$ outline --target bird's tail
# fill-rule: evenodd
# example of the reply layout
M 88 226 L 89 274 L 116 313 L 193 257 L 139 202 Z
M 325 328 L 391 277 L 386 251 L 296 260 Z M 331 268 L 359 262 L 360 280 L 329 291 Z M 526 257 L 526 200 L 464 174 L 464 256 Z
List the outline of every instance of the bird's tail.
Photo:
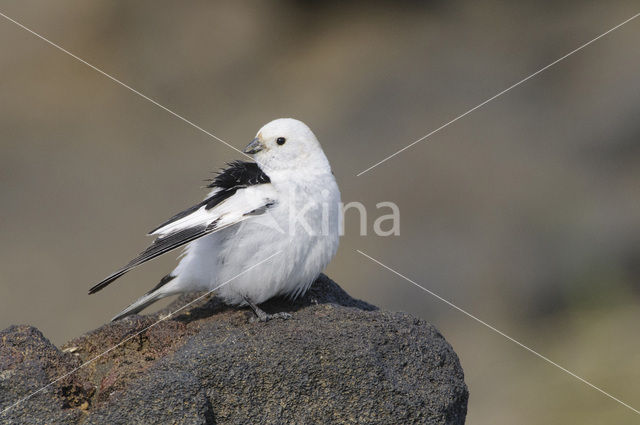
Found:
M 173 294 L 173 292 L 165 290 L 164 285 L 175 278 L 175 276 L 167 275 L 151 290 L 137 300 L 111 319 L 111 321 L 116 321 L 131 315 L 136 314 L 155 302 Z

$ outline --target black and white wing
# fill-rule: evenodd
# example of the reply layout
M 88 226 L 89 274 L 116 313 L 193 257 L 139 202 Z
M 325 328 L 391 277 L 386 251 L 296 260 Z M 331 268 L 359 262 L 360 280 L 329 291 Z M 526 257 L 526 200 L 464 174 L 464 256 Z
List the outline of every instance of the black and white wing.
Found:
M 108 285 L 132 269 L 154 258 L 184 245 L 206 235 L 239 223 L 256 215 L 264 213 L 267 209 L 275 204 L 275 193 L 270 183 L 270 178 L 253 163 L 237 161 L 232 163 L 213 180 L 209 187 L 213 189 L 208 198 L 188 209 L 176 215 L 148 233 L 157 237 L 151 245 L 126 265 L 91 288 L 89 294 L 95 293 Z

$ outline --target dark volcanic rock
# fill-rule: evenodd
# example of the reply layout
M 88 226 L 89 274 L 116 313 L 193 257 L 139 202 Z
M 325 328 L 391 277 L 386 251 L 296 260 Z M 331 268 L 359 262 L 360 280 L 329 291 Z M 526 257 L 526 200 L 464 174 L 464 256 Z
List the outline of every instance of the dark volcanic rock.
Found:
M 350 297 L 323 274 L 303 299 L 294 303 L 284 300 L 274 300 L 263 306 L 267 312 L 290 311 L 293 319 L 252 322 L 250 312 L 226 307 L 213 297 L 202 300 L 146 330 L 162 316 L 197 297 L 184 295 L 162 312 L 151 316 L 137 316 L 104 326 L 66 344 L 62 352 L 47 341 L 37 329 L 25 326 L 9 328 L 1 332 L 0 365 L 0 409 L 6 409 L 18 400 L 98 355 L 115 344 L 119 346 L 44 390 L 0 414 L 0 423 L 88 423 L 95 424 L 161 423 L 208 424 L 281 423 L 390 423 L 463 424 L 465 419 L 468 394 L 460 364 L 452 348 L 432 325 L 405 314 L 386 312 Z
M 65 355 L 47 340 L 37 328 L 27 326 L 12 326 L 0 332 L 0 396 L 0 410 L 11 409 L 0 415 L 0 421 L 11 423 L 61 423 L 77 421 L 81 414 L 79 409 L 72 408 L 71 404 L 73 397 L 66 398 L 74 391 L 73 377 L 64 378 L 42 391 L 35 394 L 25 401 L 12 406 L 21 399 L 44 387 L 79 364 L 78 360 Z

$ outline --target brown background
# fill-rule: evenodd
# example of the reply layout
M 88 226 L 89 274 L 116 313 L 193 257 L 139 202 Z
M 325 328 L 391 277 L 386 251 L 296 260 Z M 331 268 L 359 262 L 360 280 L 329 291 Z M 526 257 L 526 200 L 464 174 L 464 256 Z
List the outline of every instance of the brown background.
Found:
M 395 201 L 402 210 L 400 237 L 359 236 L 356 220 L 348 216 L 346 236 L 327 273 L 353 295 L 388 309 L 408 311 L 435 323 L 459 353 L 470 389 L 469 424 L 630 423 L 637 415 L 360 256 L 354 249 L 361 249 L 638 408 L 640 404 L 640 266 L 640 120 L 640 19 L 627 25 L 365 175 L 355 177 L 362 170 L 640 11 L 636 1 L 519 1 L 281 2 L 49 1 L 6 0 L 0 10 L 241 149 L 263 123 L 280 116 L 294 116 L 307 122 L 318 135 L 334 168 L 345 202 L 362 201 L 369 209 L 369 232 L 377 215 L 376 202 Z M 0 326 L 31 322 L 58 344 L 101 324 L 150 287 L 176 263 L 173 254 L 144 267 L 95 296 L 86 296 L 86 289 L 146 246 L 145 231 L 203 196 L 202 180 L 238 154 L 0 17 Z

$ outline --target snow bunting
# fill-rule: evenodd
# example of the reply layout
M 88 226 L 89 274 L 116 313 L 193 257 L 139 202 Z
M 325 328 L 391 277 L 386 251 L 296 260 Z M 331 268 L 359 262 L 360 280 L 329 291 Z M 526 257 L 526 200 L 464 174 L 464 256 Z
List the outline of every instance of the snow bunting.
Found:
M 116 320 L 139 312 L 159 299 L 175 294 L 194 291 L 210 291 L 218 287 L 217 295 L 230 305 L 250 306 L 260 320 L 265 321 L 273 318 L 257 306 L 275 296 L 299 297 L 306 291 L 335 255 L 339 243 L 340 193 L 328 161 L 316 137 L 306 124 L 294 119 L 275 119 L 261 128 L 254 139 L 244 150 L 255 162 L 236 161 L 220 172 L 209 185 L 212 190 L 203 201 L 179 213 L 148 234 L 157 237 L 150 246 L 125 266 L 91 288 L 89 294 L 99 291 L 130 270 L 158 256 L 180 247 L 184 247 L 178 266 L 160 280 L 156 286 L 112 319 Z

